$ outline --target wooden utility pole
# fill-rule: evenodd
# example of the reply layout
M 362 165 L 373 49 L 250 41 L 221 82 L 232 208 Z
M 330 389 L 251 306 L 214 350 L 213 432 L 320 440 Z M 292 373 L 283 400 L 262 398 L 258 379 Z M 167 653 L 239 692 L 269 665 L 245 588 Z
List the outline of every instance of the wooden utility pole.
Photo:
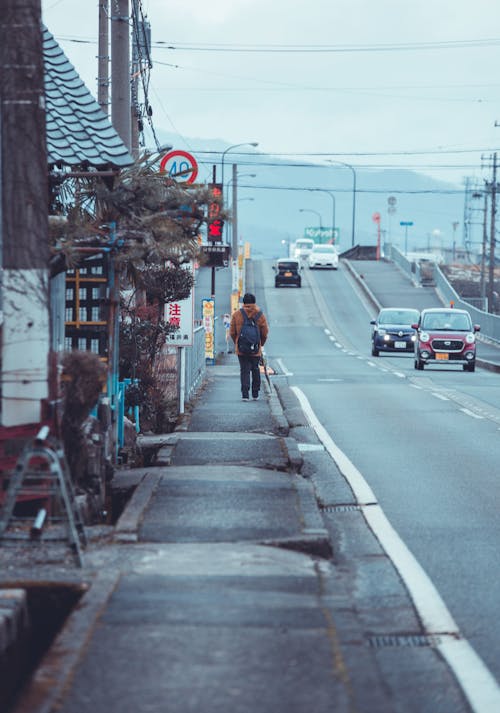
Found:
M 99 28 L 98 51 L 98 104 L 107 116 L 109 112 L 109 0 L 99 0 Z
M 131 132 L 131 98 L 130 75 L 130 38 L 129 25 L 130 19 L 129 0 L 112 0 L 111 25 L 111 56 L 112 60 L 111 83 L 111 93 L 112 99 L 111 110 L 112 124 L 130 152 L 132 147 Z
M 495 257 L 495 226 L 496 204 L 496 181 L 497 155 L 496 151 L 493 155 L 493 176 L 491 188 L 491 208 L 490 229 L 489 264 L 488 297 L 488 310 L 491 312 L 494 308 L 494 279 Z
M 42 415 L 42 403 L 48 396 L 49 318 L 48 285 L 48 173 L 46 148 L 45 101 L 40 0 L 3 0 L 0 21 L 0 175 L 2 281 L 1 285 L 3 316 L 1 426 L 16 426 L 40 422 Z

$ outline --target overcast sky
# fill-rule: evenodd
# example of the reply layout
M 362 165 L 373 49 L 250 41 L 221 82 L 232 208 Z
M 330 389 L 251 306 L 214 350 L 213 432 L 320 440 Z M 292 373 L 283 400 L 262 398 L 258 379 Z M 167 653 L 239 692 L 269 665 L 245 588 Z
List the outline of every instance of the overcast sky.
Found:
M 259 153 L 305 155 L 324 153 L 357 166 L 410 166 L 459 183 L 464 175 L 489 176 L 481 166 L 481 154 L 490 155 L 500 144 L 500 87 L 500 1 L 488 0 L 338 0 L 143 0 L 143 7 L 152 28 L 153 41 L 150 98 L 156 127 L 178 134 L 178 148 L 186 148 L 192 138 L 220 138 L 229 144 L 257 141 Z M 92 92 L 96 95 L 97 0 L 42 0 L 43 18 Z

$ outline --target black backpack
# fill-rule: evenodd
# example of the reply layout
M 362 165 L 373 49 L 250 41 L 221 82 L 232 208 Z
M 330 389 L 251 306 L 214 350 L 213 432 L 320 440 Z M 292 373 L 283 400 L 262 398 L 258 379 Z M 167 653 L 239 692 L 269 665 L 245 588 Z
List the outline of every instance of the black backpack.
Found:
M 240 311 L 241 311 L 244 321 L 238 340 L 238 351 L 241 355 L 254 356 L 258 355 L 260 344 L 260 332 L 257 323 L 258 319 L 262 316 L 262 311 L 259 311 L 253 318 L 249 318 L 244 309 L 242 307 Z

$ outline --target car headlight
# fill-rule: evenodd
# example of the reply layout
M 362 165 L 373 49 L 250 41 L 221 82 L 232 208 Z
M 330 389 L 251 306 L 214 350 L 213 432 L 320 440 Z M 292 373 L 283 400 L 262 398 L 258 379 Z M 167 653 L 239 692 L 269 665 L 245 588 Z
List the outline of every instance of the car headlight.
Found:
M 386 334 L 386 330 L 383 328 L 378 327 L 377 330 L 378 334 L 381 336 L 385 335 Z
M 419 336 L 421 342 L 428 342 L 430 338 L 429 334 L 425 332 L 421 332 Z
M 465 339 L 466 343 L 471 344 L 473 344 L 475 341 L 475 335 L 472 333 L 468 333 Z
M 416 338 L 417 339 L 415 334 L 414 333 L 411 337 L 411 341 L 414 342 L 416 342 Z

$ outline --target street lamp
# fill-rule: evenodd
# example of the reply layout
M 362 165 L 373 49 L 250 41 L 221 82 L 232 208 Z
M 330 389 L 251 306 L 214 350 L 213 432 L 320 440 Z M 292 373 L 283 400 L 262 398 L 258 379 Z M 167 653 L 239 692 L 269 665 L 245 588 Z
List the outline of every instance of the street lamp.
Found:
M 351 246 L 354 247 L 355 237 L 355 225 L 356 203 L 356 172 L 353 166 L 349 164 L 340 161 L 329 159 L 328 158 L 326 162 L 338 164 L 345 167 L 351 169 L 353 176 L 353 187 L 352 210 L 352 227 Z
M 239 144 L 229 146 L 227 149 L 222 152 L 221 165 L 221 171 L 222 185 L 224 185 L 224 162 L 226 154 L 233 149 L 243 146 L 248 146 L 257 147 L 259 142 L 244 142 Z
M 312 209 L 299 209 L 299 212 L 311 212 L 317 215 L 319 219 L 319 223 L 321 230 L 323 226 L 322 223 L 321 214 L 317 211 Z
M 335 196 L 332 192 L 325 189 L 306 189 L 315 192 L 322 192 L 326 193 L 331 197 L 332 201 L 332 243 L 336 242 L 335 241 L 335 223 L 336 219 L 335 215 L 336 211 L 336 205 Z

